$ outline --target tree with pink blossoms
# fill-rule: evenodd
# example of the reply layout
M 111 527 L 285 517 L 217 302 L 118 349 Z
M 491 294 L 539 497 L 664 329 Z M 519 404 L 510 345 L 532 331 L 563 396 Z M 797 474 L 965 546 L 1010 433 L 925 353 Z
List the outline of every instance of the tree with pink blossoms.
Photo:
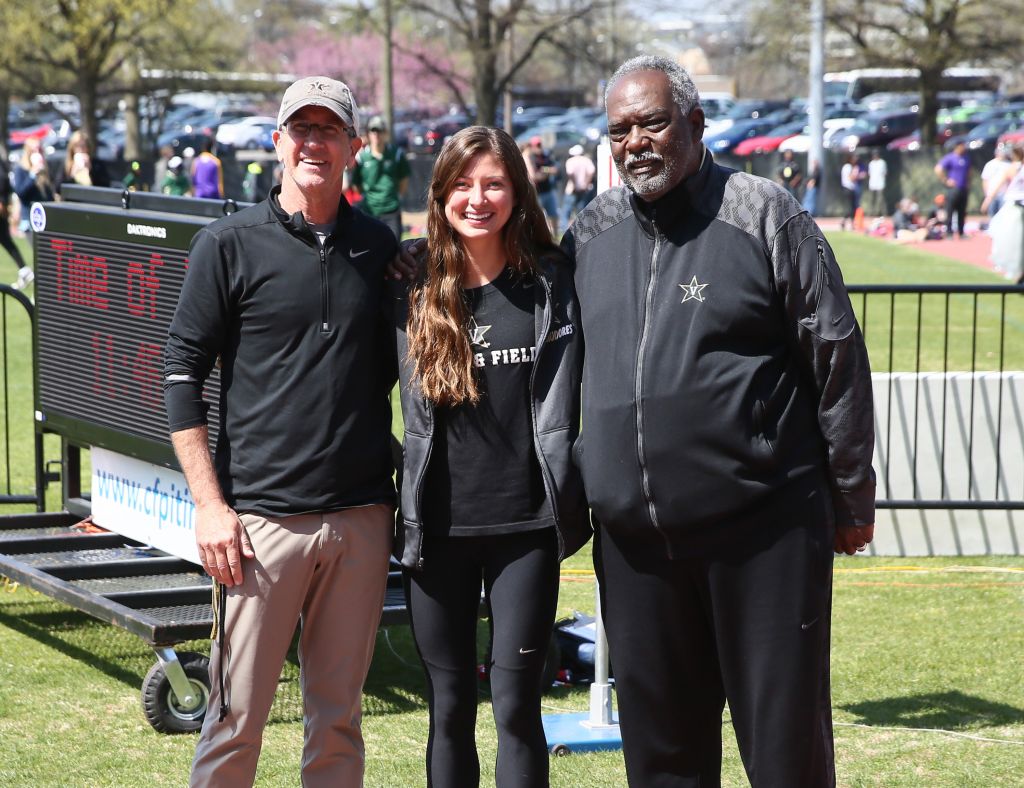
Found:
M 255 45 L 253 61 L 267 71 L 300 75 L 322 74 L 341 79 L 350 86 L 361 106 L 367 108 L 379 108 L 382 44 L 379 36 L 369 33 L 340 36 L 331 31 L 309 27 L 275 43 L 262 42 Z M 444 107 L 457 98 L 443 79 L 426 67 L 414 54 L 425 48 L 396 36 L 397 47 L 394 54 L 394 100 L 396 105 L 405 108 L 435 109 Z M 440 70 L 457 75 L 456 64 L 449 58 L 432 51 L 429 56 Z M 464 85 L 469 82 L 456 76 Z

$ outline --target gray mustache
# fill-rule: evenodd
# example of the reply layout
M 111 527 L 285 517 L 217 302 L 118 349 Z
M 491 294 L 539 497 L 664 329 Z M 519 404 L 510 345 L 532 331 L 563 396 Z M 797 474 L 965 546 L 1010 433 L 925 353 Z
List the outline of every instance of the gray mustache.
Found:
M 627 153 L 624 164 L 627 168 L 635 164 L 643 162 L 650 162 L 659 163 L 663 162 L 663 156 L 651 151 L 646 151 L 639 154 L 635 154 Z

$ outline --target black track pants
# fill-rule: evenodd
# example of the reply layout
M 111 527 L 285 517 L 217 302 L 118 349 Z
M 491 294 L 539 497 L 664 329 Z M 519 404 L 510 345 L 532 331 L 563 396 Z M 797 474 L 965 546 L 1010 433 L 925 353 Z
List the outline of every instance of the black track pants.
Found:
M 479 764 L 475 742 L 476 705 L 478 701 L 476 636 L 481 582 L 489 602 L 492 640 L 490 682 L 498 745 L 495 779 L 498 788 L 537 788 L 548 785 L 548 755 L 540 714 L 543 667 L 554 621 L 558 590 L 557 540 L 552 528 L 527 533 L 474 537 L 434 538 L 428 542 L 423 572 L 407 572 L 407 593 L 412 631 L 427 674 L 430 722 L 427 752 L 428 787 L 435 788 L 476 788 L 479 784 Z
M 722 713 L 727 699 L 747 777 L 755 788 L 817 788 L 835 785 L 829 677 L 829 654 L 833 531 L 831 514 L 822 506 L 827 495 L 811 493 L 813 506 L 794 505 L 789 524 L 765 523 L 776 536 L 753 549 L 740 541 L 698 556 L 674 560 L 656 556 L 649 543 L 642 550 L 600 528 L 595 545 L 595 564 L 601 584 L 602 604 L 616 686 L 627 774 L 633 788 L 709 788 L 720 785 Z
M 961 237 L 964 235 L 964 226 L 966 218 L 969 193 L 967 189 L 953 188 L 946 191 L 946 204 L 949 220 L 949 233 L 951 237 L 955 233 Z

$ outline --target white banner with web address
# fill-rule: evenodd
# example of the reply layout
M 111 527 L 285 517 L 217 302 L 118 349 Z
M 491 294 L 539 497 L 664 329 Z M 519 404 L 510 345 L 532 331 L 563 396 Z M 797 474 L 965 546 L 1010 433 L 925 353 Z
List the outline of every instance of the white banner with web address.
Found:
M 92 520 L 98 526 L 136 540 L 197 564 L 201 564 L 195 540 L 195 507 L 183 475 L 179 472 L 131 458 L 95 446 L 91 450 L 92 474 Z

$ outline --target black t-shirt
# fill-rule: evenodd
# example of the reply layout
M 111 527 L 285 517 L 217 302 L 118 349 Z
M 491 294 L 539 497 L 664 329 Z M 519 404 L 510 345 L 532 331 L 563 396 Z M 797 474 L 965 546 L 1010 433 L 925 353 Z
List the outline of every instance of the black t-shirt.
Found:
M 544 150 L 531 152 L 533 165 L 539 172 L 542 168 L 554 166 L 554 161 Z M 535 189 L 539 194 L 551 191 L 554 185 L 550 174 L 542 174 L 534 183 Z
M 533 279 L 517 275 L 507 267 L 494 282 L 465 291 L 471 315 L 468 328 L 481 394 L 480 403 L 437 408 L 434 441 L 424 486 L 424 523 L 428 533 L 468 536 L 529 531 L 554 525 L 532 437 L 530 385 L 535 346 Z

